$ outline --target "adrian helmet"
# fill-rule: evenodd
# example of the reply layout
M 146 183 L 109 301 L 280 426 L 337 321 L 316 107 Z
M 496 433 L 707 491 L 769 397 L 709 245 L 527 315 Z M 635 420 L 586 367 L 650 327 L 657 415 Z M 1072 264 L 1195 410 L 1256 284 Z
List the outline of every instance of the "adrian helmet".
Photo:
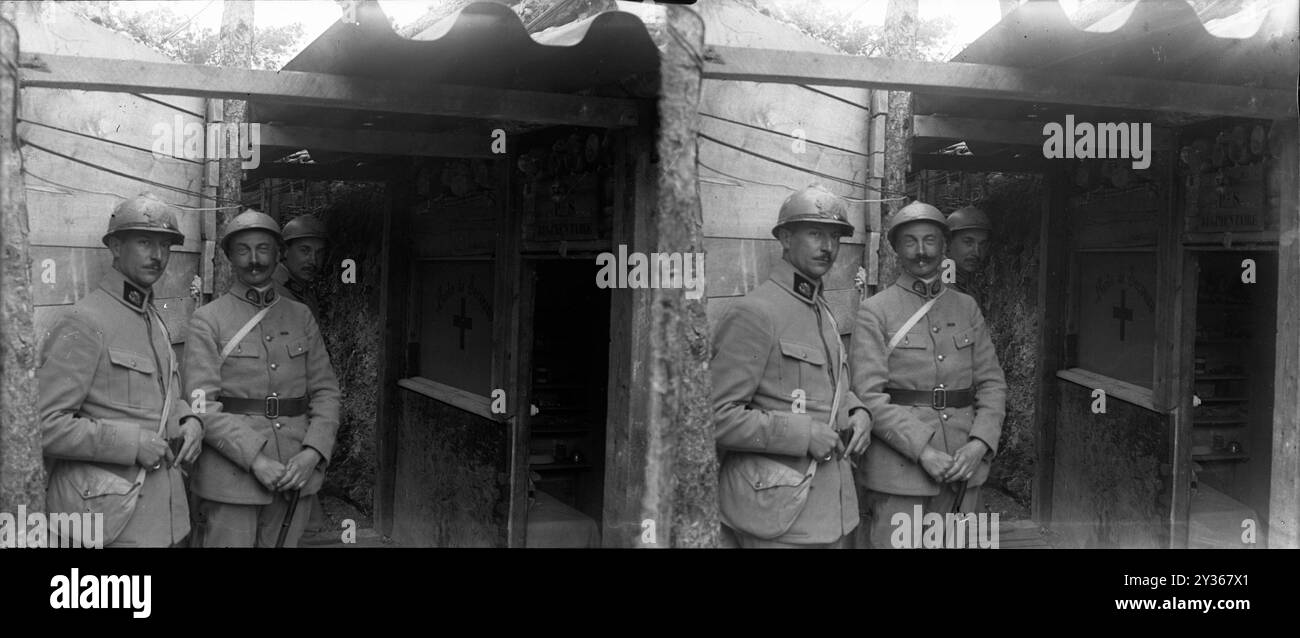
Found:
M 947 224 L 951 233 L 963 230 L 979 229 L 987 231 L 992 231 L 991 223 L 987 215 L 981 210 L 971 205 L 957 210 L 950 214 L 947 219 Z
M 847 219 L 847 206 L 844 200 L 819 184 L 813 184 L 787 197 L 780 208 L 777 224 L 771 230 L 773 236 L 777 236 L 777 229 L 788 224 L 798 222 L 811 222 L 832 225 L 839 229 L 841 235 L 851 235 L 854 231 L 854 227 Z
M 110 236 L 123 231 L 133 230 L 160 233 L 168 236 L 172 245 L 183 244 L 185 236 L 179 229 L 175 208 L 150 193 L 144 193 L 136 197 L 125 201 L 115 207 L 109 221 L 107 231 L 101 240 L 106 246 Z
M 888 232 L 888 239 L 891 245 L 895 244 L 897 232 L 904 226 L 916 222 L 931 222 L 939 226 L 947 236 L 948 230 L 947 221 L 940 211 L 933 206 L 919 201 L 914 201 L 893 214 Z
M 220 243 L 224 251 L 229 252 L 229 240 L 238 233 L 251 230 L 262 230 L 273 234 L 281 244 L 283 239 L 279 225 L 268 215 L 254 209 L 248 209 L 227 222 L 220 239 Z
M 328 239 L 324 224 L 313 215 L 299 215 L 284 225 L 282 233 L 283 241 L 287 244 L 297 239 L 310 238 Z

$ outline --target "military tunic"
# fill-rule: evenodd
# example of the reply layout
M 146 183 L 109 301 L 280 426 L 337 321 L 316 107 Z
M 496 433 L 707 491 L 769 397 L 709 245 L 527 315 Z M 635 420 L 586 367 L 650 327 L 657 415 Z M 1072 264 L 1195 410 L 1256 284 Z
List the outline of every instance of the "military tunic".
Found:
M 851 343 L 853 390 L 873 414 L 873 436 L 885 445 L 870 446 L 865 464 L 867 489 L 897 494 L 935 495 L 940 488 L 918 464 L 921 452 L 927 444 L 952 455 L 973 436 L 984 442 L 990 451 L 970 481 L 972 487 L 982 484 L 988 473 L 989 461 L 997 451 L 1005 412 L 1006 382 L 980 311 L 971 297 L 948 288 L 923 319 L 916 323 L 891 354 L 886 355 L 890 339 L 932 294 L 920 294 L 915 285 L 926 286 L 907 272 L 902 274 L 894 285 L 861 302 Z M 952 390 L 974 388 L 974 405 L 936 410 L 932 407 L 892 404 L 885 388 L 929 391 L 939 386 Z
M 197 310 L 190 321 L 190 335 L 186 350 L 184 379 L 187 393 L 204 391 L 207 417 L 206 446 L 196 465 L 193 486 L 196 494 L 205 500 L 238 505 L 271 505 L 276 500 L 251 472 L 259 452 L 284 464 L 305 447 L 316 449 L 322 460 L 300 493 L 305 497 L 317 493 L 323 481 L 324 472 L 333 451 L 338 421 L 340 390 L 316 322 L 307 306 L 276 294 L 274 286 L 258 291 L 236 280 L 227 294 Z M 262 401 L 269 397 L 286 400 L 307 398 L 307 414 L 286 417 L 224 412 L 222 402 L 225 397 Z M 223 362 L 220 353 L 244 324 L 266 305 L 271 308 L 262 320 L 246 335 Z
M 911 516 L 913 505 L 921 505 L 924 511 L 945 513 L 956 497 L 958 482 L 941 484 L 933 480 L 920 464 L 920 457 L 927 444 L 952 455 L 973 437 L 983 441 L 989 449 L 967 484 L 971 487 L 959 509 L 969 511 L 976 507 L 979 486 L 987 479 L 990 463 L 998 448 L 1005 409 L 1006 384 L 982 315 L 972 297 L 944 286 L 937 280 L 928 285 L 904 271 L 895 284 L 861 302 L 851 343 L 853 390 L 873 414 L 873 434 L 879 441 L 868 449 L 862 473 L 872 519 L 870 534 L 872 547 L 889 547 L 893 515 L 901 512 Z M 973 405 L 942 408 L 891 403 L 887 390 L 973 390 Z M 928 299 L 939 296 L 933 307 L 907 333 L 890 354 L 889 341 Z
M 150 292 L 133 285 L 118 270 L 111 270 L 96 288 L 57 319 L 45 336 L 38 360 L 38 410 L 45 457 L 55 463 L 92 462 L 132 482 L 139 474 L 137 459 L 140 430 L 158 431 L 164 400 L 164 382 L 170 377 L 172 404 L 162 438 L 180 438 L 180 420 L 195 417 L 181 391 L 181 383 L 170 341 Z M 159 470 L 148 470 L 132 517 L 112 546 L 166 547 L 182 541 L 190 531 L 189 509 L 179 465 L 169 468 L 165 462 Z
M 765 455 L 803 473 L 812 461 L 808 454 L 812 422 L 830 423 L 834 430 L 846 429 L 849 412 L 864 407 L 848 388 L 846 357 L 820 285 L 800 275 L 790 263 L 782 259 L 774 267 L 769 279 L 726 310 L 714 331 L 711 364 L 715 441 L 724 455 L 753 453 Z M 824 544 L 837 542 L 857 526 L 859 519 L 857 496 L 848 457 L 819 464 L 806 505 L 787 533 L 773 540 L 788 544 Z M 835 380 L 844 382 L 838 415 L 830 415 Z M 795 390 L 802 390 L 805 398 L 804 413 L 794 411 Z
M 313 316 L 319 320 L 319 301 L 317 296 L 310 286 L 294 277 L 284 263 L 278 263 L 272 278 L 277 291 L 280 295 L 304 304 L 310 309 Z

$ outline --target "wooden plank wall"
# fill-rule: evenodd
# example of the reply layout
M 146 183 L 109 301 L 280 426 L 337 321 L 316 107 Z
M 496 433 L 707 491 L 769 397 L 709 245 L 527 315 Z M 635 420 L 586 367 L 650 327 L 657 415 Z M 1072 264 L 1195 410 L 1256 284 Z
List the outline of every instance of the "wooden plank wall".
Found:
M 707 312 L 712 326 L 730 304 L 767 279 L 772 266 L 780 258 L 781 248 L 769 232 L 787 195 L 816 181 L 840 195 L 859 199 L 877 199 L 879 195 L 756 157 L 752 153 L 861 184 L 868 180 L 868 90 L 812 87 L 841 98 L 837 99 L 799 86 L 730 81 L 704 80 L 701 93 L 700 186 L 706 254 Z M 705 45 L 768 48 L 832 53 L 831 49 L 787 26 L 732 2 L 708 2 L 696 7 L 706 22 Z M 842 333 L 849 334 L 859 295 L 853 284 L 872 230 L 879 231 L 879 203 L 849 203 L 850 219 L 857 231 L 842 243 L 836 266 L 827 277 L 827 295 Z M 807 139 L 802 152 L 796 152 L 792 136 L 800 128 Z
M 149 191 L 175 206 L 204 207 L 197 196 L 181 194 L 88 166 L 33 147 L 37 145 L 78 160 L 199 194 L 203 185 L 203 162 L 155 156 L 150 150 L 157 135 L 154 126 L 203 122 L 204 102 L 199 98 L 151 96 L 55 89 L 24 88 L 22 94 L 20 133 L 24 141 L 23 153 L 30 227 L 33 291 L 38 337 L 56 314 L 94 289 L 111 266 L 111 255 L 100 241 L 114 207 L 124 199 Z M 167 57 L 127 38 L 82 19 L 56 3 L 22 3 L 18 19 L 22 52 L 89 56 L 167 62 Z M 204 212 L 180 210 L 179 221 L 187 241 L 174 249 L 165 276 L 155 287 L 156 301 L 175 343 L 183 343 L 187 321 L 196 306 L 188 291 L 194 276 L 202 271 Z

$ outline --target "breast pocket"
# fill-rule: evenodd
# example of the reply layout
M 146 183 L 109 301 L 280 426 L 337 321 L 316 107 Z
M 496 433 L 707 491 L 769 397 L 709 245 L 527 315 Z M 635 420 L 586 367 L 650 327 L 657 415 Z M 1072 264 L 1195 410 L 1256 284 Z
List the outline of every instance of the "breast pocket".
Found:
M 805 396 L 809 403 L 816 401 L 829 401 L 830 397 L 829 376 L 826 368 L 827 362 L 824 350 L 819 346 L 782 339 L 779 344 L 783 357 L 783 376 L 786 381 L 796 383 L 798 389 L 804 390 Z
M 894 349 L 911 350 L 924 350 L 930 348 L 931 344 L 931 340 L 927 333 L 923 330 L 915 329 L 905 335 L 896 345 Z
M 152 356 L 117 348 L 109 348 L 109 359 L 113 368 L 110 377 L 110 400 L 138 408 L 148 406 L 155 395 L 161 403 L 161 394 L 156 377 L 156 368 Z

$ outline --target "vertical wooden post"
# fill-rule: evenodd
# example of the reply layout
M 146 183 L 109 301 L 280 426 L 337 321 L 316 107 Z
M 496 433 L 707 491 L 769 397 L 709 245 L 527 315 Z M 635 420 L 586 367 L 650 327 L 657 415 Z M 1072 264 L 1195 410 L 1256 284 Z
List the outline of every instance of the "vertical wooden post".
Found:
M 254 8 L 252 0 L 223 0 L 222 22 L 219 34 L 219 66 L 246 68 L 251 67 L 253 51 Z M 219 163 L 219 186 L 218 191 L 219 207 L 238 206 L 242 199 L 242 159 L 236 157 L 221 159 Z M 236 128 L 245 121 L 246 102 L 239 100 L 223 100 L 223 134 L 222 139 L 226 149 L 235 148 L 228 136 L 235 135 Z M 214 295 L 223 294 L 230 285 L 231 271 L 224 252 L 216 251 Z M 236 208 L 222 208 L 217 210 L 215 219 L 219 233 L 228 219 L 241 212 Z
M 1300 203 L 1300 183 L 1296 180 L 1300 172 L 1300 139 L 1296 119 L 1273 121 L 1274 132 L 1270 137 L 1281 145 L 1273 173 L 1280 219 L 1278 256 L 1277 335 L 1274 386 L 1273 434 L 1268 541 L 1269 548 L 1300 548 L 1300 285 Z
M 1191 458 L 1191 353 L 1188 335 L 1195 332 L 1194 322 L 1190 324 L 1190 333 L 1184 329 L 1188 324 L 1188 314 L 1196 311 L 1189 305 L 1187 293 L 1195 290 L 1195 278 L 1186 279 L 1188 265 L 1181 242 L 1184 226 L 1184 210 L 1179 197 L 1181 190 L 1176 158 L 1171 151 L 1158 151 L 1155 157 L 1155 167 L 1161 183 L 1166 185 L 1157 231 L 1157 288 L 1156 325 L 1177 327 L 1160 332 L 1154 345 L 1154 366 L 1153 403 L 1158 410 L 1169 414 L 1169 464 L 1171 469 L 1167 489 L 1169 496 L 1168 528 L 1170 548 L 1185 548 L 1187 543 L 1187 523 L 1190 512 Z
M 30 282 L 29 230 L 20 150 L 16 130 L 20 99 L 20 80 L 18 76 L 19 35 L 16 27 L 17 7 L 15 2 L 2 2 L 0 6 L 0 83 L 0 512 L 16 512 L 19 505 L 34 513 L 44 511 L 44 476 L 41 439 L 35 408 L 37 388 L 35 377 L 36 342 L 33 323 L 33 305 Z
M 384 259 L 380 292 L 380 355 L 377 363 L 378 373 L 377 421 L 374 429 L 376 464 L 374 496 L 374 527 L 381 535 L 392 536 L 394 520 L 398 420 L 402 417 L 399 409 L 397 380 L 407 376 L 408 306 L 411 265 L 410 253 L 412 194 L 416 171 L 406 171 L 385 184 L 385 212 L 382 241 Z
M 886 119 L 888 115 L 887 92 L 875 90 L 870 90 L 868 100 L 869 108 L 867 178 L 867 198 L 876 199 L 885 199 L 885 171 Z M 881 288 L 880 282 L 881 244 L 881 230 L 884 226 L 883 219 L 887 209 L 883 202 L 874 202 L 867 205 L 866 212 L 868 219 L 868 232 L 863 263 L 867 271 L 865 297 L 871 296 Z
M 655 547 L 711 547 L 717 544 L 720 530 L 717 506 L 717 462 L 709 404 L 710 384 L 707 368 L 710 346 L 704 298 L 689 300 L 682 289 L 651 290 L 648 446 L 642 511 L 658 530 Z M 665 29 L 659 36 L 661 40 L 658 158 L 658 207 L 654 218 L 656 251 L 690 255 L 703 252 L 702 216 L 697 177 L 697 147 L 704 25 L 700 15 L 684 7 L 666 5 Z
M 1056 409 L 1060 396 L 1056 372 L 1063 367 L 1064 334 L 1066 319 L 1066 297 L 1068 286 L 1062 285 L 1068 273 L 1066 190 L 1068 182 L 1060 170 L 1047 173 L 1048 194 L 1040 224 L 1040 254 L 1038 288 L 1038 306 L 1040 310 L 1039 332 L 1036 345 L 1038 385 L 1033 421 L 1038 429 L 1035 436 L 1036 458 L 1032 499 L 1032 517 L 1040 525 L 1049 526 L 1052 518 Z
M 904 198 L 907 188 L 907 174 L 909 170 L 912 150 L 913 112 L 913 98 L 910 92 L 889 91 L 888 96 L 888 114 L 886 128 L 884 164 L 884 197 L 889 199 L 886 209 L 890 217 L 907 203 Z M 889 0 L 885 19 L 886 40 L 884 49 L 887 58 L 912 59 L 916 57 L 915 41 L 917 30 L 918 0 Z M 882 241 L 879 253 L 879 280 L 882 286 L 888 285 L 898 278 L 899 272 L 896 256 L 888 241 Z M 884 226 L 886 232 L 891 224 Z

